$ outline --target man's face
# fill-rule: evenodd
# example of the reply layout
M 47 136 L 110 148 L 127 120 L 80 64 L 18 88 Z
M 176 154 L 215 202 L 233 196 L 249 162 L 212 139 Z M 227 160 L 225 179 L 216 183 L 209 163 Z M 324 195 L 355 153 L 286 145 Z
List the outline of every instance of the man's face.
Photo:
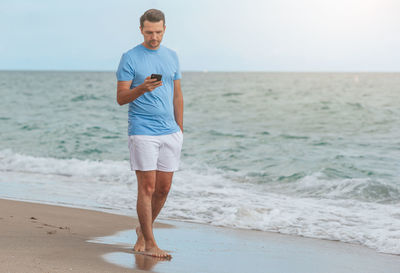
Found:
M 144 39 L 145 46 L 151 49 L 158 49 L 161 43 L 166 28 L 162 20 L 158 22 L 154 22 L 144 21 L 143 24 L 143 28 L 140 28 Z

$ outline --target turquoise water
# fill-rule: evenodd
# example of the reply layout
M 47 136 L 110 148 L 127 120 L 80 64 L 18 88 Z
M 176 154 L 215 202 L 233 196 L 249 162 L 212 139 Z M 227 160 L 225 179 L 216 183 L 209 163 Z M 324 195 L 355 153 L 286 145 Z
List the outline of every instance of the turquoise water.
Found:
M 185 104 L 184 123 L 184 140 L 181 171 L 176 173 L 171 195 L 161 216 L 167 218 L 254 229 L 267 230 L 313 237 L 360 243 L 384 252 L 400 254 L 400 73 L 205 73 L 187 72 L 183 74 L 182 86 Z M 0 168 L 4 189 L 3 196 L 26 199 L 49 200 L 46 195 L 22 194 L 15 190 L 17 183 L 37 189 L 45 184 L 66 194 L 59 199 L 73 204 L 86 193 L 75 187 L 73 195 L 67 186 L 78 183 L 85 189 L 92 186 L 98 189 L 89 203 L 112 208 L 135 210 L 135 177 L 129 171 L 127 137 L 127 105 L 119 106 L 116 101 L 116 80 L 113 72 L 31 72 L 1 71 L 0 76 L 1 107 L 0 114 Z

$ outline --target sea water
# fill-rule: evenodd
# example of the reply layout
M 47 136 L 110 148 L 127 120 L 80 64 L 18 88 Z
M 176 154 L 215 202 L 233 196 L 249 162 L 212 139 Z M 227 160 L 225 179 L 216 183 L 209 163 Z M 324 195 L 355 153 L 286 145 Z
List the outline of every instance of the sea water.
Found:
M 180 170 L 175 173 L 171 191 L 159 218 L 211 224 L 215 225 L 268 231 L 361 244 L 385 253 L 400 254 L 400 73 L 328 73 L 184 72 L 182 82 L 184 101 L 184 141 Z M 116 81 L 114 72 L 66 72 L 0 71 L 0 197 L 105 210 L 136 216 L 136 202 L 137 186 L 134 172 L 130 171 L 127 128 L 127 105 L 121 106 L 116 103 Z

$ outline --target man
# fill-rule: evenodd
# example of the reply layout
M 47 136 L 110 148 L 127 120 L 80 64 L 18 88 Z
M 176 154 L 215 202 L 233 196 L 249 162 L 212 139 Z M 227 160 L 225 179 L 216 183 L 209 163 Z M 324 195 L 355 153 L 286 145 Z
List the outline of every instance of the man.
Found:
M 145 41 L 123 54 L 116 74 L 118 79 L 117 92 L 117 102 L 121 105 L 129 103 L 128 129 L 131 170 L 136 172 L 138 184 L 137 210 L 140 226 L 136 228 L 137 240 L 133 250 L 143 254 L 170 259 L 171 255 L 159 248 L 154 238 L 152 224 L 161 210 L 165 202 L 171 186 L 174 171 L 178 170 L 183 138 L 183 99 L 180 82 L 181 76 L 178 58 L 175 52 L 161 45 L 162 38 L 165 32 L 165 17 L 162 11 L 151 9 L 143 14 L 140 19 L 140 29 Z M 163 80 L 151 79 L 150 74 L 161 74 Z

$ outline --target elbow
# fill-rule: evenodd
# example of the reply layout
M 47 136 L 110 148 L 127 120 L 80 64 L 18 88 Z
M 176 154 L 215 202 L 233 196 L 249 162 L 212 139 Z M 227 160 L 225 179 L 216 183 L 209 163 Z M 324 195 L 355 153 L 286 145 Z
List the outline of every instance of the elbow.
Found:
M 183 97 L 181 96 L 174 96 L 173 100 L 174 102 L 183 103 Z
M 175 99 L 173 102 L 174 106 L 177 107 L 183 107 L 184 104 L 183 99 Z
M 117 95 L 117 99 L 116 99 L 118 104 L 121 106 L 125 104 L 120 97 L 120 96 Z

